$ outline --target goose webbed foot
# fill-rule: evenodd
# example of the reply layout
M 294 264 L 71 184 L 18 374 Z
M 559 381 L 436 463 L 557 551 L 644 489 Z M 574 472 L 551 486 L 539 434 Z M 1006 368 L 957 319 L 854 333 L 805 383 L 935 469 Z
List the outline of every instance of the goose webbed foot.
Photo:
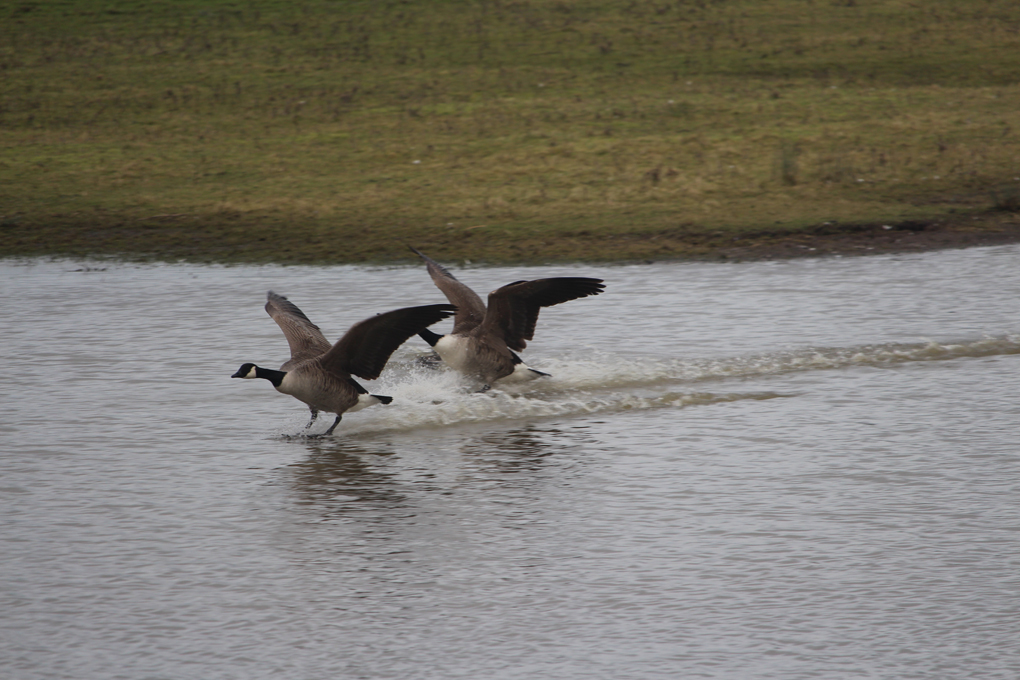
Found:
M 334 422 L 321 436 L 326 436 L 331 435 L 337 426 L 341 421 L 342 415 L 338 414 Z
M 492 389 L 490 384 L 484 384 L 480 389 L 475 392 L 480 394 L 484 393 Z

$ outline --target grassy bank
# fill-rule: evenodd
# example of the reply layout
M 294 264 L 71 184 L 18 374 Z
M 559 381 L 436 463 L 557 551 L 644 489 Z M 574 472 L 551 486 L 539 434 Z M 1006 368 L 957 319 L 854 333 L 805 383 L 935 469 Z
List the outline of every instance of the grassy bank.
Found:
M 1017 206 L 1020 170 L 1020 6 L 1010 0 L 908 2 L 895 0 L 565 1 L 363 2 L 27 1 L 0 6 L 0 196 L 0 254 L 117 254 L 171 259 L 304 262 L 382 261 L 408 257 L 402 243 L 413 242 L 434 256 L 488 261 L 604 259 L 696 256 L 748 235 L 787 237 L 818 231 L 820 225 L 958 221 Z

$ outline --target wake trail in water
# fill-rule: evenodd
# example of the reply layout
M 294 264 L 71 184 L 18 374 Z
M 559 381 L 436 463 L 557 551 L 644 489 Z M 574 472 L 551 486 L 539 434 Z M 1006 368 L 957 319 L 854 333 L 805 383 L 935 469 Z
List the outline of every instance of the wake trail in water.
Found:
M 537 367 L 553 376 L 515 384 L 501 385 L 487 392 L 477 393 L 477 386 L 446 367 L 428 368 L 415 365 L 413 352 L 400 353 L 371 391 L 395 397 L 391 405 L 374 407 L 345 418 L 335 434 L 357 434 L 453 426 L 457 424 L 585 415 L 669 408 L 676 409 L 747 400 L 759 400 L 796 396 L 775 391 L 715 391 L 704 389 L 705 383 L 716 380 L 760 378 L 773 375 L 864 366 L 884 366 L 911 362 L 944 361 L 962 358 L 1020 354 L 1020 333 L 953 343 L 928 342 L 870 345 L 840 348 L 815 348 L 715 359 L 685 359 L 623 358 L 609 353 L 587 352 L 583 358 L 567 357 L 545 359 Z M 702 389 L 683 389 L 698 384 Z
M 1008 334 L 955 343 L 941 343 L 937 342 L 876 344 L 842 348 L 815 347 L 789 351 L 716 359 L 683 359 L 661 360 L 623 359 L 606 355 L 583 360 L 554 360 L 543 362 L 543 369 L 552 372 L 562 386 L 575 388 L 626 387 L 680 381 L 688 382 L 707 381 L 725 378 L 748 378 L 800 371 L 829 370 L 852 366 L 879 366 L 913 362 L 951 360 L 960 358 L 1018 354 L 1020 350 L 1020 334 Z

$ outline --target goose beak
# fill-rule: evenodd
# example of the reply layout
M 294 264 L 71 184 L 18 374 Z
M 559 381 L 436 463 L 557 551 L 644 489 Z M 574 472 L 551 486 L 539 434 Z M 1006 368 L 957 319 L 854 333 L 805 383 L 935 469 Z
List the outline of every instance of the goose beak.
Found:
M 240 370 L 239 370 L 229 377 L 234 378 L 243 378 L 244 376 Z

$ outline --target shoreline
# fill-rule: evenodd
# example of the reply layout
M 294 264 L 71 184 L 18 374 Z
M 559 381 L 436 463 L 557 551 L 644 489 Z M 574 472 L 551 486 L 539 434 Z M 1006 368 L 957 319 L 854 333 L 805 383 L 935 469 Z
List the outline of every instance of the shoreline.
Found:
M 344 258 L 318 249 L 298 250 L 281 234 L 253 226 L 250 234 L 242 226 L 228 235 L 195 228 L 168 231 L 139 229 L 120 224 L 76 228 L 67 223 L 47 227 L 0 225 L 0 257 L 5 259 L 26 257 L 223 264 L 333 265 L 337 264 L 396 265 L 417 261 L 405 246 L 411 243 L 441 261 L 470 262 L 477 265 L 599 263 L 714 261 L 732 262 L 920 252 L 1020 242 L 1020 212 L 988 211 L 893 222 L 842 223 L 830 222 L 793 230 L 755 229 L 716 231 L 693 227 L 629 233 L 540 232 L 484 235 L 464 229 L 445 233 L 429 230 L 396 230 L 381 251 L 378 242 L 359 244 L 355 235 L 338 233 L 335 239 L 345 244 Z
M 831 223 L 793 233 L 761 232 L 750 234 L 739 239 L 747 242 L 718 248 L 704 259 L 748 261 L 834 256 L 862 256 L 882 254 L 928 252 L 927 251 L 1010 244 L 1020 242 L 1020 213 L 995 211 L 976 215 L 885 223 L 841 224 Z

